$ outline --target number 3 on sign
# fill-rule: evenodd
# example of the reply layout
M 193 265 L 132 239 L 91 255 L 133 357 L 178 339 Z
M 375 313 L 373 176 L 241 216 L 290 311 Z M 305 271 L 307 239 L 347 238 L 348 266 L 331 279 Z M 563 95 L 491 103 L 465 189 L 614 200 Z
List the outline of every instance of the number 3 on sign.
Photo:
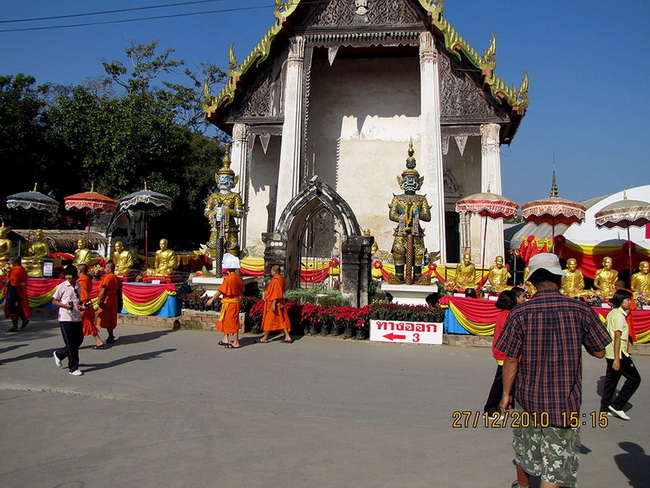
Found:
M 416 343 L 420 341 L 420 335 L 418 333 L 414 333 L 413 336 L 413 342 L 417 342 Z

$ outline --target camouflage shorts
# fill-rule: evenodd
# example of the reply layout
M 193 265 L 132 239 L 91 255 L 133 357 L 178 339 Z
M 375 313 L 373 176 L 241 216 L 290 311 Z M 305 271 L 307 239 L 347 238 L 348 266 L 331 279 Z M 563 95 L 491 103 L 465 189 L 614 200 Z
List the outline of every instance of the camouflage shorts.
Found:
M 575 486 L 577 482 L 577 473 L 579 461 L 579 428 L 540 427 L 532 426 L 526 427 L 513 428 L 513 447 L 515 455 L 515 462 L 531 475 L 540 476 L 543 481 L 562 486 Z M 522 411 L 520 406 L 516 404 L 516 411 Z

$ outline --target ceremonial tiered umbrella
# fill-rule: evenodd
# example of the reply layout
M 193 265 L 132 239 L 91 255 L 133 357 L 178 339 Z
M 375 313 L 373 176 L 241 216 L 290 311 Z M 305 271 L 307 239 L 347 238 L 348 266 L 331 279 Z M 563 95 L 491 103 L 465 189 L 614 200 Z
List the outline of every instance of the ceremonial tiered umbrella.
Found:
M 635 200 L 628 200 L 624 191 L 624 199 L 606 206 L 595 214 L 595 223 L 598 228 L 610 228 L 618 227 L 626 229 L 627 233 L 628 260 L 630 279 L 632 274 L 632 250 L 629 229 L 631 226 L 640 227 L 650 223 L 650 202 Z
M 20 209 L 28 212 L 29 220 L 27 244 L 28 248 L 31 235 L 32 219 L 31 212 L 47 212 L 53 215 L 57 213 L 59 204 L 56 200 L 42 193 L 37 191 L 37 183 L 32 191 L 22 192 L 7 196 L 6 204 L 9 209 Z
M 555 235 L 555 225 L 565 225 L 567 226 L 584 221 L 586 208 L 580 204 L 557 196 L 557 189 L 554 171 L 551 191 L 551 195 L 549 198 L 533 201 L 522 206 L 523 221 L 531 222 L 537 225 L 546 224 L 552 225 L 552 242 L 554 245 Z
M 520 205 L 498 194 L 491 193 L 488 186 L 487 192 L 473 194 L 456 202 L 456 211 L 460 213 L 472 213 L 477 214 L 485 218 L 481 267 L 482 271 L 482 279 L 483 279 L 487 233 L 488 218 L 495 219 L 503 219 L 507 220 L 516 217 Z
M 130 194 L 119 200 L 119 207 L 120 211 L 132 210 L 131 211 L 145 212 L 145 265 L 148 265 L 148 217 L 147 212 L 156 210 L 167 211 L 171 209 L 172 201 L 172 197 L 153 191 L 147 189 L 145 181 L 144 189 Z
M 65 210 L 78 210 L 86 212 L 88 215 L 88 237 L 90 234 L 90 229 L 93 215 L 95 214 L 108 213 L 106 214 L 114 213 L 117 207 L 117 201 L 114 200 L 104 195 L 95 192 L 93 187 L 91 187 L 91 191 L 76 194 L 64 197 Z

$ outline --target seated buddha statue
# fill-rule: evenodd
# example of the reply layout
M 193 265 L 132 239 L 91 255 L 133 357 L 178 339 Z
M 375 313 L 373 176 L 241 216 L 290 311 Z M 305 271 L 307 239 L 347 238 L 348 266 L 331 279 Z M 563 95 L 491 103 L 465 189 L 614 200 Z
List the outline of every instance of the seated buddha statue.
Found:
M 37 229 L 34 235 L 34 238 L 30 244 L 27 255 L 23 260 L 23 265 L 27 272 L 29 277 L 43 278 L 43 259 L 49 257 L 49 247 L 46 241 L 42 229 Z
M 3 222 L 2 226 L 0 226 L 0 261 L 5 261 L 8 259 L 12 249 L 12 245 L 11 241 L 7 237 L 8 231 L 9 233 L 9 228 L 6 227 Z
M 82 238 L 77 241 L 77 248 L 74 253 L 75 259 L 74 257 L 73 265 L 77 265 L 84 264 L 88 266 L 92 264 L 93 259 L 92 258 L 92 251 L 86 247 L 86 240 Z
M 583 274 L 577 267 L 577 261 L 573 258 L 567 259 L 567 266 L 565 270 L 567 276 L 562 277 L 562 283 L 561 290 L 566 296 L 575 297 L 583 295 L 585 286 Z
M 490 269 L 487 280 L 491 285 L 495 287 L 497 294 L 504 290 L 508 288 L 507 283 L 508 280 L 511 276 L 508 270 L 504 265 L 504 258 L 501 256 L 497 256 L 495 259 L 495 263 Z
M 123 243 L 120 241 L 116 241 L 114 245 L 114 251 L 112 255 L 112 260 L 115 265 L 115 275 L 128 275 L 130 272 L 134 262 L 133 256 L 130 251 L 124 249 Z
M 631 287 L 633 292 L 639 293 L 650 294 L 650 276 L 649 272 L 650 264 L 646 261 L 644 261 L 639 264 L 639 272 L 632 274 Z
M 463 255 L 463 261 L 457 267 L 455 276 L 453 281 L 457 288 L 460 289 L 475 288 L 477 280 L 476 281 L 475 265 L 471 261 L 471 255 L 467 253 Z
M 616 282 L 618 278 L 618 272 L 612 268 L 613 261 L 611 257 L 605 257 L 602 262 L 603 267 L 596 271 L 594 279 L 594 287 L 606 300 L 612 297 L 616 289 Z
M 168 276 L 172 274 L 175 269 L 179 266 L 179 259 L 176 253 L 172 250 L 168 248 L 168 242 L 165 238 L 161 239 L 159 244 L 160 248 L 156 251 L 154 268 L 147 270 L 147 275 L 164 276 Z

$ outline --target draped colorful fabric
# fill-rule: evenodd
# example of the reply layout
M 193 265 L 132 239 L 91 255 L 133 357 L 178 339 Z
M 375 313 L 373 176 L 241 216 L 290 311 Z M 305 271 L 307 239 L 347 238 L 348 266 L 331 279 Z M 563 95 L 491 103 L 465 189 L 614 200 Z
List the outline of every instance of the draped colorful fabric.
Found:
M 27 280 L 27 293 L 31 308 L 41 307 L 52 301 L 52 298 L 57 286 L 64 280 L 60 279 L 35 279 L 31 278 Z
M 636 309 L 631 311 L 634 322 L 634 329 L 637 339 L 636 343 L 646 343 L 650 342 L 650 310 L 640 309 Z M 606 318 L 611 309 L 609 308 L 594 308 L 594 310 L 599 316 L 604 325 L 606 323 Z
M 541 253 L 547 253 L 552 252 L 553 247 L 550 239 L 545 238 L 543 239 L 538 238 L 533 235 L 530 235 L 526 238 L 522 238 L 522 242 L 519 247 L 518 251 L 522 259 L 527 266 L 530 259 L 535 255 Z
M 613 264 L 613 269 L 620 271 L 628 269 L 628 250 L 631 249 L 632 253 L 632 262 L 633 268 L 638 266 L 641 261 L 647 261 L 650 257 L 650 250 L 636 246 L 633 242 L 624 242 L 619 245 L 599 245 L 593 246 L 579 245 L 566 240 L 563 236 L 557 236 L 555 241 L 556 251 L 557 255 L 567 261 L 570 257 L 576 259 L 579 268 L 585 277 L 593 279 L 595 275 L 596 270 L 602 268 L 602 261 L 604 257 L 608 256 L 612 258 Z
M 264 258 L 256 258 L 250 256 L 240 260 L 241 267 L 241 271 L 243 275 L 248 276 L 258 277 L 264 275 Z
M 468 332 L 473 335 L 488 336 L 493 334 L 496 321 L 499 314 L 500 310 L 496 308 L 494 301 L 472 298 L 454 297 L 449 295 L 445 295 L 440 299 L 439 303 L 444 306 L 448 306 L 450 311 L 457 322 Z M 447 315 L 445 318 L 445 330 L 448 332 L 454 332 L 447 329 Z
M 172 284 L 161 284 L 157 285 L 147 284 L 125 283 L 122 285 L 123 305 L 124 309 L 129 313 L 133 315 L 153 315 L 161 309 L 170 295 L 176 295 L 176 287 Z

